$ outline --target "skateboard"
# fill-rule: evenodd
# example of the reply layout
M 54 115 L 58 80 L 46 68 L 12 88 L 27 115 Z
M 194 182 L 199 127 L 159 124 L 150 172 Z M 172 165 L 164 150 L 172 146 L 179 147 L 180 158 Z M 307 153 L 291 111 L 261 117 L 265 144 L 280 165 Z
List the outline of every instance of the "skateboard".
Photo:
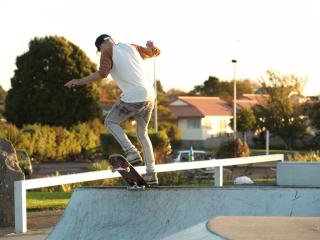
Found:
M 109 156 L 108 161 L 111 164 L 112 168 L 112 172 L 118 171 L 129 186 L 128 188 L 132 190 L 137 190 L 142 189 L 143 191 L 146 187 L 150 187 L 145 181 L 142 177 L 126 159 L 125 157 L 120 154 L 114 154 Z

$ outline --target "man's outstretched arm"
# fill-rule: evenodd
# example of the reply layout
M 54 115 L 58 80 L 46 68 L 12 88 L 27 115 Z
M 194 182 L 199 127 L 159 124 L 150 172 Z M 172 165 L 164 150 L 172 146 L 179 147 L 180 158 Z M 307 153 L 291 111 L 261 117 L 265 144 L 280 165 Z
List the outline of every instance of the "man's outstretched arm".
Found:
M 93 73 L 83 78 L 79 79 L 73 79 L 65 84 L 64 86 L 70 88 L 83 85 L 88 84 L 93 82 L 104 78 L 107 77 L 112 67 L 112 53 L 110 54 L 109 50 L 105 50 L 107 51 L 102 52 L 100 60 L 100 64 L 99 71 Z
M 146 46 L 147 47 L 143 47 L 138 45 L 132 44 L 137 50 L 140 54 L 143 59 L 159 56 L 160 54 L 160 49 L 154 46 L 154 43 L 151 41 L 147 41 Z

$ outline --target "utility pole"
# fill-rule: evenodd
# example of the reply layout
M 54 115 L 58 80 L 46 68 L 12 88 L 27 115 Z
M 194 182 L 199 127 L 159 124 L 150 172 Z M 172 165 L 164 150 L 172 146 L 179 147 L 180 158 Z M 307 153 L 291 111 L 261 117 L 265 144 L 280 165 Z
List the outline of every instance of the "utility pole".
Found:
M 236 91 L 236 66 L 237 60 L 233 59 L 232 62 L 234 67 L 233 72 L 234 88 L 234 93 L 233 110 L 233 124 L 234 136 L 234 140 L 236 140 L 237 136 L 237 129 L 236 116 L 237 118 L 236 111 L 236 96 L 237 98 Z
M 154 130 L 157 134 L 158 130 L 158 123 L 157 106 L 157 88 L 156 71 L 156 61 L 154 56 L 153 61 L 153 75 L 154 85 L 156 96 L 154 110 Z

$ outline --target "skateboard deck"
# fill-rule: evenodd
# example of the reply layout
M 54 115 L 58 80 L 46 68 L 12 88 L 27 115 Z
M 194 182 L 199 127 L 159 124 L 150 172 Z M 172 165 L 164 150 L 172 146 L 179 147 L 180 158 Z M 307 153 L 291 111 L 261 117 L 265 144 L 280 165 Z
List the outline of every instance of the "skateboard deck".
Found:
M 108 161 L 111 165 L 112 167 L 112 171 L 118 171 L 125 181 L 129 186 L 130 189 L 145 189 L 146 187 L 150 187 L 145 181 L 142 177 L 126 159 L 125 157 L 120 154 L 114 154 L 109 156 Z

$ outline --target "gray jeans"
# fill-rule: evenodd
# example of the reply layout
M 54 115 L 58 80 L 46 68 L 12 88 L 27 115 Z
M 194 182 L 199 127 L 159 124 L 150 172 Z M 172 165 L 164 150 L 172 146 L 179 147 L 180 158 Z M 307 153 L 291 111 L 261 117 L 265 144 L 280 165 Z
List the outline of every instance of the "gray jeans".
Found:
M 155 166 L 155 161 L 153 153 L 153 149 L 152 144 L 148 135 L 148 123 L 149 123 L 154 105 L 154 102 L 149 101 L 145 102 L 127 103 L 119 100 L 113 107 L 105 119 L 105 124 L 108 128 L 111 133 L 119 143 L 125 154 L 131 151 L 136 151 L 135 147 L 128 138 L 124 131 L 121 127 L 120 124 L 131 117 L 135 117 L 134 118 L 136 122 L 137 132 L 136 130 L 138 140 L 141 145 L 143 150 L 143 154 L 146 165 L 146 172 L 154 172 Z

